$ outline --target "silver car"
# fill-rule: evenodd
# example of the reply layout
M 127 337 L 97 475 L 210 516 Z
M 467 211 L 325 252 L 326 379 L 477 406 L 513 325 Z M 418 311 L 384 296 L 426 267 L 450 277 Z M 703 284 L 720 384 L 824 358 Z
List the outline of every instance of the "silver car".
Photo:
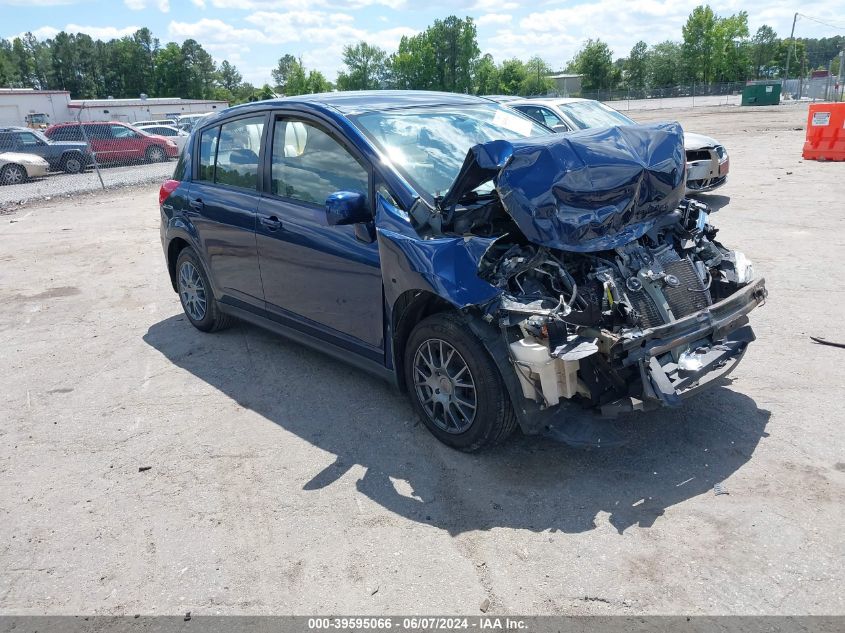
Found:
M 576 98 L 551 98 L 547 99 L 524 99 L 516 101 L 508 101 L 505 105 L 519 110 L 536 120 L 559 132 L 570 132 L 576 130 L 617 125 L 636 125 L 634 121 L 623 114 L 599 101 Z M 726 182 L 730 164 L 728 153 L 724 146 L 709 137 L 694 133 L 684 132 L 684 145 L 687 163 L 687 179 L 686 190 L 687 194 L 707 192 L 722 186 Z
M 33 178 L 38 178 L 46 176 L 50 168 L 48 162 L 42 157 L 32 154 L 12 152 L 0 153 L 0 185 L 8 185 L 19 184 Z

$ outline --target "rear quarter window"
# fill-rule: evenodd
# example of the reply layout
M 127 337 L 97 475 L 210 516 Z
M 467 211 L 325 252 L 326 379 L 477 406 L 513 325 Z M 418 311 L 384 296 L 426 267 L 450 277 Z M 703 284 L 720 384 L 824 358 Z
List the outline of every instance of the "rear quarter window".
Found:
M 210 182 L 214 182 L 214 171 L 220 127 L 213 127 L 201 131 L 200 136 L 200 143 L 197 179 Z

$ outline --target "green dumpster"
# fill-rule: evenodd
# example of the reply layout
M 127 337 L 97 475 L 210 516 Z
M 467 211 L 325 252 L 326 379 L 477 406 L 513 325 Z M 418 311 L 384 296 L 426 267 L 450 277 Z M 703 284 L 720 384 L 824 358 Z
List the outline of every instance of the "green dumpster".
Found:
M 760 83 L 747 85 L 743 90 L 741 104 L 743 106 L 774 105 L 778 105 L 780 101 L 781 88 L 781 84 L 776 82 Z

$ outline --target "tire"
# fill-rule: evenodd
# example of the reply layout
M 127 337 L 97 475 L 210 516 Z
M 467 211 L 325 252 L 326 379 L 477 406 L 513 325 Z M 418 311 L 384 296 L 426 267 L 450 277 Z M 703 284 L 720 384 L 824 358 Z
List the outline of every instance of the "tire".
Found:
M 192 248 L 186 247 L 179 253 L 175 269 L 177 290 L 185 315 L 193 326 L 204 332 L 212 332 L 221 330 L 230 326 L 234 319 L 230 316 L 220 311 L 218 303 L 214 298 L 208 278 L 198 256 Z
M 76 174 L 82 172 L 84 169 L 83 158 L 78 153 L 73 153 L 65 156 L 62 161 L 61 166 L 62 170 L 70 174 Z
M 498 368 L 479 340 L 471 333 L 457 315 L 450 313 L 439 313 L 426 318 L 417 325 L 408 339 L 403 360 L 405 378 L 412 405 L 430 432 L 447 446 L 466 452 L 473 452 L 505 440 L 515 430 L 516 418 Z
M 10 163 L 4 166 L 0 171 L 0 185 L 11 185 L 24 183 L 28 178 L 26 170 L 20 165 Z
M 155 163 L 156 162 L 162 162 L 167 160 L 167 155 L 164 149 L 157 145 L 152 145 L 147 149 L 145 154 L 147 161 Z

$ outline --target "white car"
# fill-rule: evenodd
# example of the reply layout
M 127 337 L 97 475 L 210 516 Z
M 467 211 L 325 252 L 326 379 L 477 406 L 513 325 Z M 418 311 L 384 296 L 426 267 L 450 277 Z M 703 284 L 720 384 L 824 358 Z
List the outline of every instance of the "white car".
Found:
M 139 127 L 165 125 L 169 126 L 176 125 L 176 119 L 159 119 L 161 120 L 156 120 L 138 121 L 131 124 L 135 127 Z
M 636 125 L 634 121 L 623 114 L 599 101 L 575 98 L 550 98 L 548 99 L 525 99 L 517 101 L 509 101 L 505 105 L 516 109 L 559 132 L 570 132 L 576 130 L 617 125 Z M 687 193 L 698 193 L 711 191 L 723 185 L 726 181 L 730 164 L 728 153 L 724 146 L 709 137 L 684 131 L 684 142 L 687 164 Z
M 139 129 L 150 134 L 165 137 L 169 140 L 173 141 L 177 146 L 178 150 L 181 152 L 187 141 L 190 134 L 171 125 L 147 125 L 141 126 L 135 125 Z
M 19 184 L 33 178 L 38 178 L 46 176 L 50 168 L 48 162 L 42 157 L 32 154 L 12 152 L 0 153 L 0 185 L 8 185 Z

